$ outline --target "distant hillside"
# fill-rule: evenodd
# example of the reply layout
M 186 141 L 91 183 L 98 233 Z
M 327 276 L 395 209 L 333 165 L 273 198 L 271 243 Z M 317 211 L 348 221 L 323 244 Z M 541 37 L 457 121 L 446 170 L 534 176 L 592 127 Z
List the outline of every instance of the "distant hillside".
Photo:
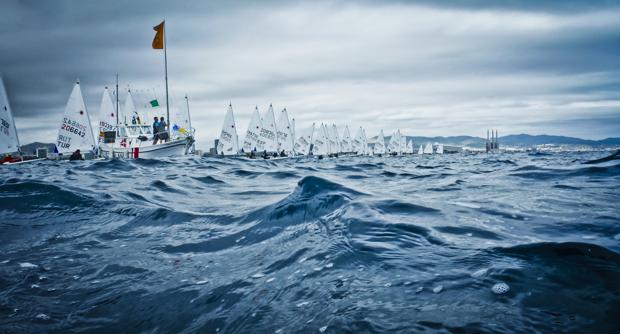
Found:
M 51 143 L 47 143 L 35 142 L 25 145 L 23 145 L 19 148 L 21 148 L 21 152 L 25 155 L 35 155 L 36 153 L 36 149 L 39 148 L 47 148 L 49 152 L 53 152 L 55 147 L 55 144 Z
M 565 145 L 582 145 L 598 147 L 605 146 L 620 146 L 620 138 L 608 138 L 601 140 L 589 140 L 573 137 L 546 135 L 534 135 L 521 134 L 517 135 L 512 135 L 504 136 L 499 138 L 500 145 L 528 147 L 536 145 L 548 144 Z M 448 145 L 475 147 L 484 147 L 485 143 L 485 139 L 480 137 L 466 136 L 432 137 L 411 136 L 407 136 L 407 140 L 413 140 L 415 145 L 420 145 L 427 142 L 438 143 L 442 143 Z M 387 142 L 390 137 L 386 137 Z
M 500 144 L 502 144 L 513 146 L 529 146 L 545 144 L 570 145 L 604 146 L 616 146 L 620 145 L 620 138 L 609 138 L 601 140 L 589 140 L 572 137 L 545 135 L 534 135 L 520 134 L 518 135 L 510 135 L 499 138 Z

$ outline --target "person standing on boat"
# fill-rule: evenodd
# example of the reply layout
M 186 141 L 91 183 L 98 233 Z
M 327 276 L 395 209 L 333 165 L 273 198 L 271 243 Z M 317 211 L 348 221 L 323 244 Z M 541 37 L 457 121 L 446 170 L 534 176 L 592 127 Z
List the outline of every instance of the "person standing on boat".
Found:
M 154 117 L 153 128 L 153 145 L 157 144 L 157 142 L 159 138 L 160 123 L 157 117 Z
M 160 117 L 160 130 L 161 128 L 160 135 L 160 139 L 161 139 L 165 142 L 167 142 L 169 138 L 168 133 L 167 124 L 164 117 L 162 117 L 164 116 Z

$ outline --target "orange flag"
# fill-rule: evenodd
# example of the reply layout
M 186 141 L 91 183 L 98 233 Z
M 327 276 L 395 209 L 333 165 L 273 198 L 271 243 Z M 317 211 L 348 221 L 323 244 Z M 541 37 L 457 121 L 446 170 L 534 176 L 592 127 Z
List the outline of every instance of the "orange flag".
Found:
M 164 47 L 164 25 L 165 21 L 162 21 L 161 23 L 153 28 L 156 32 L 152 44 L 152 48 L 155 49 L 163 49 Z

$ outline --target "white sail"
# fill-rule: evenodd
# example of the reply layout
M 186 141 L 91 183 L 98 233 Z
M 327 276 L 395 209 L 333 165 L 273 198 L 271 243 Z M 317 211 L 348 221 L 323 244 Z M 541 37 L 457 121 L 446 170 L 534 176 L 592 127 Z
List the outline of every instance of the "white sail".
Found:
M 99 114 L 99 122 L 98 126 L 101 139 L 101 132 L 106 131 L 113 131 L 116 126 L 116 112 L 114 103 L 113 103 L 107 86 L 106 86 L 103 93 Z
M 271 104 L 261 123 L 261 127 L 258 144 L 258 151 L 276 152 L 278 147 L 277 146 L 277 140 L 276 136 L 277 130 L 276 126 L 275 117 L 272 105 Z
M 399 134 L 398 132 L 394 132 L 390 138 L 389 142 L 387 146 L 387 152 L 392 153 L 399 153 L 399 147 L 400 141 Z
M 444 153 L 444 149 L 443 144 L 438 144 L 436 151 L 437 154 L 442 154 Z
M 341 148 L 342 152 L 349 153 L 353 151 L 352 146 L 352 141 L 348 127 L 346 125 L 341 139 Z
M 295 153 L 302 155 L 308 155 L 310 152 L 310 147 L 313 142 L 314 135 L 315 131 L 315 124 L 313 123 L 310 129 L 305 133 L 300 136 L 296 141 L 294 149 Z
M 284 150 L 286 154 L 292 154 L 294 145 L 294 139 L 286 108 L 281 111 L 277 124 L 277 130 L 278 152 Z
M 399 151 L 399 155 L 400 154 L 408 153 L 407 148 L 407 143 L 406 136 L 403 136 L 400 132 L 400 130 L 398 130 L 398 134 L 400 139 Z
M 14 120 L 2 78 L 0 76 L 0 154 L 18 152 L 19 150 L 19 141 Z
M 380 130 L 380 132 L 375 143 L 374 147 L 373 154 L 385 154 L 386 152 L 385 144 L 385 140 L 383 132 L 383 130 Z
M 413 154 L 414 152 L 413 141 L 411 140 L 412 141 L 407 141 L 406 148 L 406 152 L 409 154 Z
M 431 143 L 427 143 L 424 149 L 423 153 L 426 154 L 433 154 L 433 147 Z
M 138 115 L 132 95 L 131 90 L 128 90 L 124 106 L 121 114 L 122 118 L 119 119 L 119 123 L 129 125 L 127 124 L 132 124 L 132 118 Z
M 356 153 L 357 154 L 364 154 L 363 149 L 363 130 L 361 126 L 360 126 L 356 133 L 355 137 L 352 141 L 352 151 Z
M 59 153 L 69 153 L 79 149 L 83 151 L 91 151 L 95 149 L 95 141 L 92 130 L 90 120 L 83 98 L 79 83 L 78 81 L 75 85 L 67 103 L 59 130 L 56 145 Z
M 328 139 L 326 135 L 325 129 L 325 125 L 321 124 L 319 128 L 317 130 L 313 140 L 313 147 L 312 151 L 313 155 L 325 155 L 329 154 L 328 147 Z
M 239 151 L 238 143 L 238 139 L 235 122 L 234 118 L 232 105 L 230 104 L 224 120 L 218 143 L 217 150 L 217 154 L 224 155 L 237 155 Z
M 342 143 L 340 140 L 340 136 L 338 133 L 338 128 L 335 123 L 332 126 L 332 136 L 334 140 L 335 144 L 335 152 L 333 153 L 341 153 L 343 152 L 342 147 Z
M 418 152 L 419 155 L 425 154 L 424 153 L 423 145 L 420 145 Z
M 257 107 L 255 107 L 251 120 L 248 126 L 242 148 L 244 152 L 248 153 L 254 150 L 258 150 L 258 143 L 260 135 L 261 125 L 260 127 L 261 122 L 259 112 Z

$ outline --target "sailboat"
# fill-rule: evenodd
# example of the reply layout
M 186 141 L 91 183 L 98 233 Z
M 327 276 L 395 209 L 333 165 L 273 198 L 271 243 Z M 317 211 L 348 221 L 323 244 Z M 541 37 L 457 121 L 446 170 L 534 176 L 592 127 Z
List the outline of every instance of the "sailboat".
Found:
M 380 156 L 386 153 L 385 144 L 385 138 L 383 132 L 383 130 L 380 130 L 380 132 L 375 143 L 373 153 L 374 155 L 378 155 Z
M 60 158 L 71 154 L 79 150 L 83 154 L 89 155 L 90 154 L 94 155 L 97 147 L 93 133 L 89 115 L 83 99 L 79 81 L 77 81 L 69 97 L 58 132 L 56 143 L 56 149 Z
M 436 153 L 439 154 L 443 154 L 444 152 L 444 148 L 443 144 L 438 144 L 437 146 Z
M 293 155 L 295 155 L 295 142 L 297 137 L 296 136 L 296 129 L 295 118 L 292 118 L 290 122 L 292 138 L 293 146 Z
M 276 132 L 277 134 L 276 126 L 275 117 L 272 104 L 270 104 L 269 108 L 263 119 L 261 123 L 261 129 L 259 134 L 258 147 L 257 147 L 259 152 L 276 153 L 278 148 L 277 143 Z
M 327 128 L 328 134 L 330 138 L 331 152 L 330 151 L 331 154 L 336 156 L 342 152 L 341 144 L 336 124 L 332 124 L 332 126 Z
M 277 139 L 278 145 L 277 152 L 285 151 L 285 155 L 289 156 L 293 154 L 294 144 L 294 139 L 292 131 L 291 126 L 286 108 L 281 111 L 276 127 L 277 131 Z
M 399 142 L 399 154 L 404 154 L 408 153 L 407 148 L 407 143 L 406 136 L 401 135 L 400 130 L 398 130 L 398 135 L 400 139 Z
M 346 154 L 353 152 L 352 146 L 352 142 L 351 137 L 348 126 L 345 126 L 341 141 L 341 149 L 343 153 L 348 153 Z
M 362 155 L 364 154 L 363 149 L 363 130 L 361 126 L 360 126 L 356 133 L 355 137 L 352 141 L 352 152 L 353 152 L 358 155 Z
M 413 141 L 411 140 L 412 141 L 407 141 L 406 148 L 406 152 L 409 154 L 413 154 L 414 152 Z
M 194 136 L 195 132 L 189 121 L 189 101 L 186 95 L 187 114 L 189 129 L 185 129 L 177 123 L 173 123 L 170 114 L 170 107 L 168 83 L 167 58 L 167 45 L 165 21 L 152 28 L 156 33 L 152 42 L 152 48 L 156 50 L 163 50 L 164 65 L 166 126 L 161 133 L 154 133 L 153 126 L 149 125 L 151 120 L 143 119 L 138 123 L 137 119 L 139 115 L 129 89 L 123 117 L 117 116 L 115 137 L 110 139 L 99 147 L 100 156 L 108 158 L 157 158 L 169 156 L 187 154 L 193 149 L 195 141 Z M 155 95 L 148 102 L 156 110 L 160 117 L 164 110 L 159 110 L 159 102 Z M 118 114 L 119 106 L 118 79 L 117 75 L 116 90 L 116 109 Z M 177 131 L 173 131 L 173 124 L 177 126 Z
M 253 151 L 257 152 L 258 148 L 258 143 L 261 130 L 260 125 L 261 122 L 258 107 L 256 106 L 251 118 L 242 147 L 242 151 L 248 154 Z
M 294 148 L 294 153 L 301 155 L 309 155 L 311 151 L 311 144 L 312 146 L 315 130 L 315 123 L 313 123 L 310 129 L 304 134 L 297 139 Z
M 114 131 L 116 123 L 116 112 L 111 97 L 110 93 L 107 86 L 106 86 L 103 93 L 100 110 L 99 111 L 99 121 L 98 125 L 99 131 L 99 142 L 103 141 L 104 132 L 109 131 Z
M 239 152 L 238 138 L 236 128 L 233 112 L 232 104 L 229 104 L 229 107 L 225 117 L 224 121 L 220 135 L 217 148 L 217 154 L 222 156 L 237 155 Z
M 0 77 L 0 154 L 5 156 L 0 160 L 0 164 L 19 164 L 21 163 L 42 160 L 35 157 L 27 157 L 22 154 L 16 127 L 3 81 L 2 77 Z M 18 156 L 12 156 L 15 152 Z
M 402 139 L 400 135 L 400 131 L 396 131 L 392 135 L 388 144 L 388 151 L 390 155 L 398 155 L 402 153 L 401 145 L 401 141 Z
M 433 147 L 431 143 L 427 143 L 425 147 L 424 146 L 424 150 L 423 153 L 426 154 L 433 154 Z
M 328 145 L 328 139 L 326 135 L 325 126 L 324 124 L 321 124 L 317 131 L 316 135 L 314 137 L 313 142 L 312 155 L 322 158 L 329 154 Z
M 423 145 L 420 145 L 419 147 L 418 154 L 420 155 L 424 154 L 424 150 Z

